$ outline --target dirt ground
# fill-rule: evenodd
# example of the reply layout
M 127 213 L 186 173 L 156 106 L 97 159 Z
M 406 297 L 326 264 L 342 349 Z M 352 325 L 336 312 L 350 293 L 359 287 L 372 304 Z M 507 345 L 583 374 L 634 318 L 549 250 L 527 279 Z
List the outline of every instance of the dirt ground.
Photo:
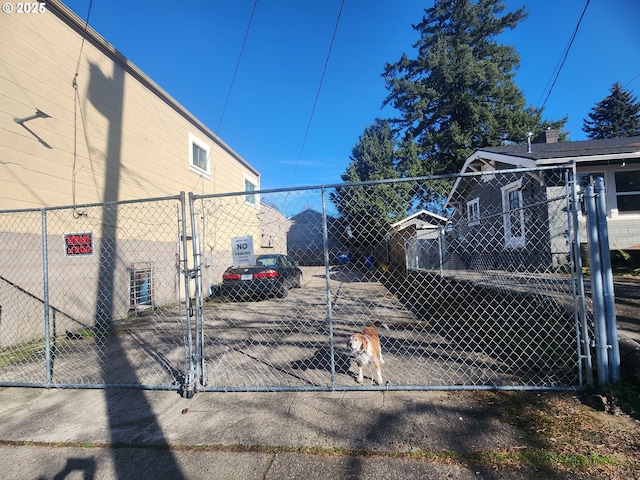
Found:
M 482 392 L 475 394 L 482 403 L 495 406 L 508 421 L 522 428 L 543 451 L 552 455 L 553 472 L 561 478 L 608 479 L 640 479 L 640 387 L 624 382 L 624 384 L 598 390 L 589 390 L 575 394 L 547 392 Z M 619 277 L 615 279 L 616 293 L 616 314 L 620 336 L 640 341 L 640 278 Z M 537 459 L 532 462 L 545 464 L 544 460 Z
M 535 449 L 526 456 L 520 456 L 515 452 L 506 451 L 503 456 L 494 456 L 492 465 L 486 465 L 498 471 L 512 462 L 518 463 L 520 468 L 533 469 L 541 474 L 540 478 L 561 479 L 639 479 L 640 473 L 640 421 L 637 413 L 624 413 L 619 406 L 600 393 L 588 392 L 579 393 L 530 392 L 479 392 L 474 395 L 483 404 L 494 407 L 505 420 L 523 430 Z

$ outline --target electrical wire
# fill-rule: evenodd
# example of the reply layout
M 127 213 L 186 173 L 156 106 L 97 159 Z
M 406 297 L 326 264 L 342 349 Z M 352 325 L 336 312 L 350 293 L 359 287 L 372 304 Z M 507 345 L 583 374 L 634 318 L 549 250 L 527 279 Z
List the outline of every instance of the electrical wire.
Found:
M 625 84 L 624 84 L 622 88 L 624 89 L 638 78 L 640 77 L 640 73 L 638 73 L 630 80 Z M 579 122 L 575 123 L 572 127 L 567 130 L 569 134 L 581 124 L 585 120 L 580 120 Z
M 638 73 L 628 82 L 622 87 L 625 88 L 630 84 L 635 81 L 639 76 L 640 78 L 640 73 Z
M 79 73 L 80 63 L 83 49 L 86 37 L 86 32 L 88 28 L 88 24 L 91 11 L 92 5 L 93 0 L 90 0 L 84 27 L 82 39 L 77 62 L 75 73 L 72 83 L 75 88 L 76 79 Z
M 82 214 L 77 214 L 75 209 L 76 201 L 76 174 L 77 152 L 77 107 L 80 102 L 78 90 L 77 78 L 79 74 L 80 64 L 84 45 L 86 37 L 86 32 L 88 28 L 88 24 L 92 6 L 92 0 L 90 0 L 84 27 L 84 31 L 79 52 L 75 72 L 72 81 L 72 86 L 74 90 L 74 118 L 73 122 L 74 126 L 73 141 L 73 155 L 72 178 L 72 191 L 73 215 L 76 219 Z
M 225 101 L 219 122 L 216 130 L 216 134 L 218 134 L 225 114 L 228 102 L 234 85 L 236 77 L 243 54 L 256 8 L 257 6 L 258 0 L 255 0 L 250 16 L 249 20 L 242 45 L 237 62 L 235 68 L 232 79 Z
M 567 58 L 573 43 L 576 37 L 581 23 L 584 17 L 590 2 L 590 0 L 587 0 L 585 6 L 576 26 L 574 31 L 566 47 L 561 61 L 555 72 L 555 76 L 551 85 L 548 91 L 544 101 L 541 106 L 539 110 L 543 110 L 548 100 L 557 81 L 561 71 Z
M 312 109 L 303 140 L 302 144 L 296 163 L 292 177 L 290 186 L 292 186 L 296 175 L 297 171 L 304 149 L 310 129 L 313 118 L 318 101 L 323 82 L 326 72 L 329 60 L 331 56 L 332 49 L 338 29 L 341 16 L 344 6 L 345 1 L 342 0 L 340 8 L 337 17 L 333 33 L 329 47 L 323 70 L 318 87 Z

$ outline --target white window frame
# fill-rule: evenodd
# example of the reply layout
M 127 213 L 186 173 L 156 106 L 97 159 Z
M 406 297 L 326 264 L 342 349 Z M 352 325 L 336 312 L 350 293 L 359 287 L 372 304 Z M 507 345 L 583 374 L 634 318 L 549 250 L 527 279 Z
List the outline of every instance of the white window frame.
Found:
M 526 245 L 526 234 L 524 212 L 523 208 L 522 183 L 522 179 L 501 188 L 501 192 L 503 209 L 504 243 L 505 248 L 524 248 Z M 512 192 L 518 192 L 518 200 L 519 206 L 518 210 L 515 214 L 519 216 L 520 230 L 520 235 L 514 235 L 512 231 L 512 212 L 508 195 Z
M 467 202 L 467 217 L 468 225 L 471 226 L 480 224 L 480 198 L 475 198 Z
M 193 133 L 189 133 L 188 138 L 189 154 L 189 166 L 190 170 L 195 172 L 207 178 L 210 178 L 211 163 L 210 159 L 211 155 L 211 149 L 208 144 L 200 139 L 195 135 Z M 193 148 L 194 144 L 206 153 L 206 170 L 194 164 L 193 152 Z
M 257 209 L 259 209 L 260 201 L 259 194 L 253 193 L 248 193 L 244 195 L 244 200 L 245 204 Z M 246 189 L 247 183 L 251 184 L 254 188 L 253 192 L 259 190 L 259 182 L 254 178 L 244 174 L 243 177 L 244 181 L 243 182 L 243 191 L 250 192 Z M 247 199 L 248 195 L 253 195 L 254 199 L 253 202 Z
M 628 220 L 640 220 L 640 212 L 631 211 L 625 212 L 619 212 L 617 202 L 618 195 L 616 188 L 615 172 L 619 172 L 625 169 L 633 170 L 637 170 L 637 165 L 627 165 L 623 166 L 618 163 L 613 165 L 585 166 L 577 169 L 577 175 L 594 175 L 602 174 L 605 182 L 606 196 L 606 202 L 607 216 L 613 220 L 623 219 Z M 583 212 L 579 212 L 579 217 L 581 221 L 586 221 L 586 216 Z M 582 190 L 580 186 L 577 187 Z
M 615 193 L 617 211 L 620 216 L 637 215 L 640 213 L 640 210 L 634 210 L 620 211 L 619 207 L 618 202 L 619 197 L 624 196 L 640 196 L 640 189 L 635 191 L 627 192 L 618 192 L 618 187 L 616 175 L 617 174 L 625 173 L 630 171 L 637 172 L 639 168 L 633 168 L 636 166 L 631 166 L 619 169 L 612 171 L 613 182 Z M 606 179 L 605 184 L 606 186 Z

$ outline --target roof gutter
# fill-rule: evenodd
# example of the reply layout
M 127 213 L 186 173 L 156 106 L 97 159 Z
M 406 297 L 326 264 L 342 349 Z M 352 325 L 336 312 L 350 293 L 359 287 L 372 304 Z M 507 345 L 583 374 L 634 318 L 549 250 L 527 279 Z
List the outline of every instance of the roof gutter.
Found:
M 569 162 L 581 163 L 601 161 L 622 161 L 632 159 L 640 159 L 640 152 L 633 152 L 631 153 L 607 154 L 606 155 L 600 154 L 584 156 L 577 156 L 558 158 L 539 159 L 536 163 L 540 166 L 543 166 L 570 163 Z

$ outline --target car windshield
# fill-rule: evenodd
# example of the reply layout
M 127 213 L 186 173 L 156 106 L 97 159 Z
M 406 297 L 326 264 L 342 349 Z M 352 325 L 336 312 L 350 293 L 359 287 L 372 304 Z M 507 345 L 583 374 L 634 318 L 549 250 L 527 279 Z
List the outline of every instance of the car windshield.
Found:
M 257 265 L 270 266 L 277 266 L 277 261 L 276 257 L 259 257 L 255 260 Z

